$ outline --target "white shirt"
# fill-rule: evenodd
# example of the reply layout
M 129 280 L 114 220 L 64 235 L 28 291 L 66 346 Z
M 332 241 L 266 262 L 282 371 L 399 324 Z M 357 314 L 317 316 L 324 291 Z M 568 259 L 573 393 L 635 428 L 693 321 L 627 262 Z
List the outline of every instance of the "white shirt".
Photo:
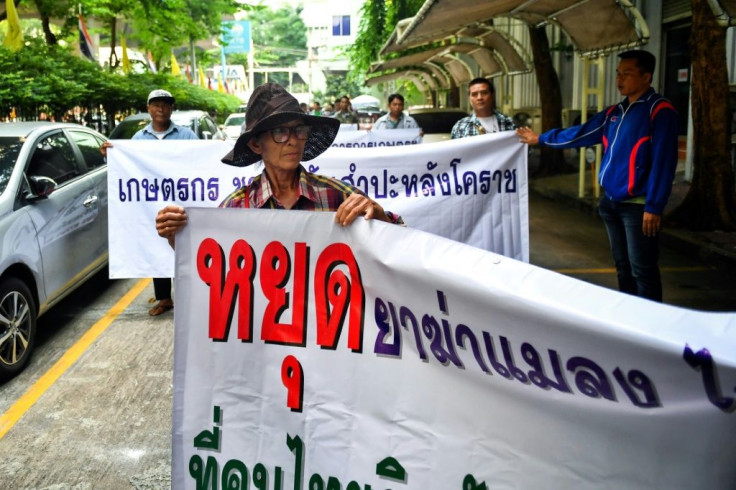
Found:
M 500 130 L 497 119 L 494 114 L 493 116 L 487 117 L 477 117 L 481 124 L 488 133 L 499 132 Z

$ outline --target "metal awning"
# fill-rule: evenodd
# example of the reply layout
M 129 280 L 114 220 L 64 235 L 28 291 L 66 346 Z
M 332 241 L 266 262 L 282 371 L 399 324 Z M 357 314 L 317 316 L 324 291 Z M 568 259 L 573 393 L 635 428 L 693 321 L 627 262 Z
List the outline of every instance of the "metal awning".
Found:
M 395 44 L 400 50 L 452 36 L 462 29 L 480 25 L 494 18 L 503 17 L 514 18 L 536 26 L 553 23 L 559 26 L 570 38 L 575 48 L 584 56 L 620 50 L 644 44 L 649 39 L 649 30 L 642 16 L 629 0 L 497 0 L 480 2 L 476 0 L 427 0 L 408 25 L 395 37 Z M 721 3 L 733 3 L 733 0 L 720 0 Z
M 725 26 L 732 26 L 736 25 L 736 0 L 707 0 L 717 19 L 719 24 Z
M 494 25 L 494 19 L 511 18 L 536 26 L 552 23 L 559 26 L 568 36 L 576 49 L 582 56 L 592 56 L 634 47 L 646 43 L 649 37 L 649 30 L 642 16 L 629 0 L 427 0 L 413 18 L 401 20 L 380 52 L 384 60 L 371 66 L 367 83 L 374 84 L 386 77 L 399 78 L 401 72 L 430 71 L 434 79 L 431 84 L 446 88 L 451 81 L 457 84 L 469 81 L 475 71 L 470 65 L 477 66 L 481 76 L 492 77 L 504 74 L 516 74 L 531 71 L 532 58 L 516 39 L 510 38 L 507 31 Z M 736 0 L 708 0 L 714 2 L 734 4 Z M 427 79 L 423 74 L 419 79 Z
M 465 28 L 458 31 L 458 35 L 449 37 L 440 41 L 413 47 L 402 55 L 397 53 L 399 49 L 387 52 L 387 59 L 373 65 L 369 73 L 375 75 L 366 81 L 371 84 L 379 83 L 376 77 L 410 69 L 414 70 L 420 67 L 434 76 L 434 80 L 428 85 L 437 85 L 443 88 L 448 88 L 453 84 L 459 84 L 470 80 L 474 71 L 469 65 L 473 64 L 477 66 L 483 76 L 492 77 L 504 74 L 512 74 L 528 72 L 531 68 L 531 56 L 514 40 L 509 38 L 507 34 L 490 25 L 482 25 L 471 29 Z M 396 39 L 401 27 L 397 27 L 386 46 L 392 46 L 392 40 Z

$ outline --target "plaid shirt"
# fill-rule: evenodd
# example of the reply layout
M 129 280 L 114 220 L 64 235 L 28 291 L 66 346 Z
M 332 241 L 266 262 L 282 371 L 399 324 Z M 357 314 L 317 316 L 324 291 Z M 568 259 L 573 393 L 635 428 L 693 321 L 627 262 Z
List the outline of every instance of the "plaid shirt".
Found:
M 451 139 L 461 138 L 483 134 L 487 132 L 478 119 L 475 113 L 474 113 L 469 116 L 461 119 L 454 125 L 451 134 Z M 498 123 L 499 131 L 510 131 L 515 129 L 515 126 L 511 118 L 497 111 L 493 111 Z
M 365 194 L 356 188 L 339 180 L 326 176 L 310 173 L 300 166 L 299 184 L 297 189 L 298 197 L 296 202 L 291 209 L 295 210 L 318 211 L 336 211 L 349 195 L 354 193 Z M 268 178 L 266 178 L 265 171 L 256 177 L 248 186 L 238 189 L 222 201 L 219 206 L 225 208 L 256 208 L 285 209 L 273 194 Z M 394 224 L 404 224 L 402 218 L 386 210 L 385 213 Z

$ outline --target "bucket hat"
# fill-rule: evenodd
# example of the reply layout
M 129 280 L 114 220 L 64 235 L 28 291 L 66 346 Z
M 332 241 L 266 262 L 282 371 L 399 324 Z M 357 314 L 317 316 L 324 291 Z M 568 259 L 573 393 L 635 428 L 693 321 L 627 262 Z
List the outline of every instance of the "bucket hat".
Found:
M 308 161 L 315 158 L 331 146 L 336 136 L 340 126 L 339 120 L 328 117 L 315 116 L 306 114 L 301 110 L 298 100 L 290 94 L 280 85 L 276 83 L 266 83 L 256 88 L 248 101 L 246 115 L 246 125 L 245 132 L 238 138 L 232 151 L 222 158 L 222 162 L 231 165 L 241 167 L 250 165 L 261 160 L 261 156 L 253 151 L 247 144 L 254 137 L 267 130 L 294 119 L 300 119 L 311 128 L 311 133 L 305 144 L 302 161 Z
M 173 105 L 176 101 L 170 92 L 162 89 L 157 89 L 152 91 L 151 91 L 149 95 L 147 100 L 147 104 L 149 104 L 154 100 L 163 100 Z

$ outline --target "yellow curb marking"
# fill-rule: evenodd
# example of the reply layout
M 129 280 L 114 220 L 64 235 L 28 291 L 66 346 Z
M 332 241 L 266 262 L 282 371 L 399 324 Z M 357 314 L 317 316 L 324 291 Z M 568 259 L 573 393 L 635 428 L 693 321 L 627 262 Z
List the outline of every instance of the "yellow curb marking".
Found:
M 0 440 L 15 424 L 35 403 L 81 356 L 89 347 L 133 301 L 148 285 L 152 279 L 142 279 L 137 283 L 96 323 L 72 346 L 68 349 L 60 359 L 45 373 L 4 413 L 0 417 Z

